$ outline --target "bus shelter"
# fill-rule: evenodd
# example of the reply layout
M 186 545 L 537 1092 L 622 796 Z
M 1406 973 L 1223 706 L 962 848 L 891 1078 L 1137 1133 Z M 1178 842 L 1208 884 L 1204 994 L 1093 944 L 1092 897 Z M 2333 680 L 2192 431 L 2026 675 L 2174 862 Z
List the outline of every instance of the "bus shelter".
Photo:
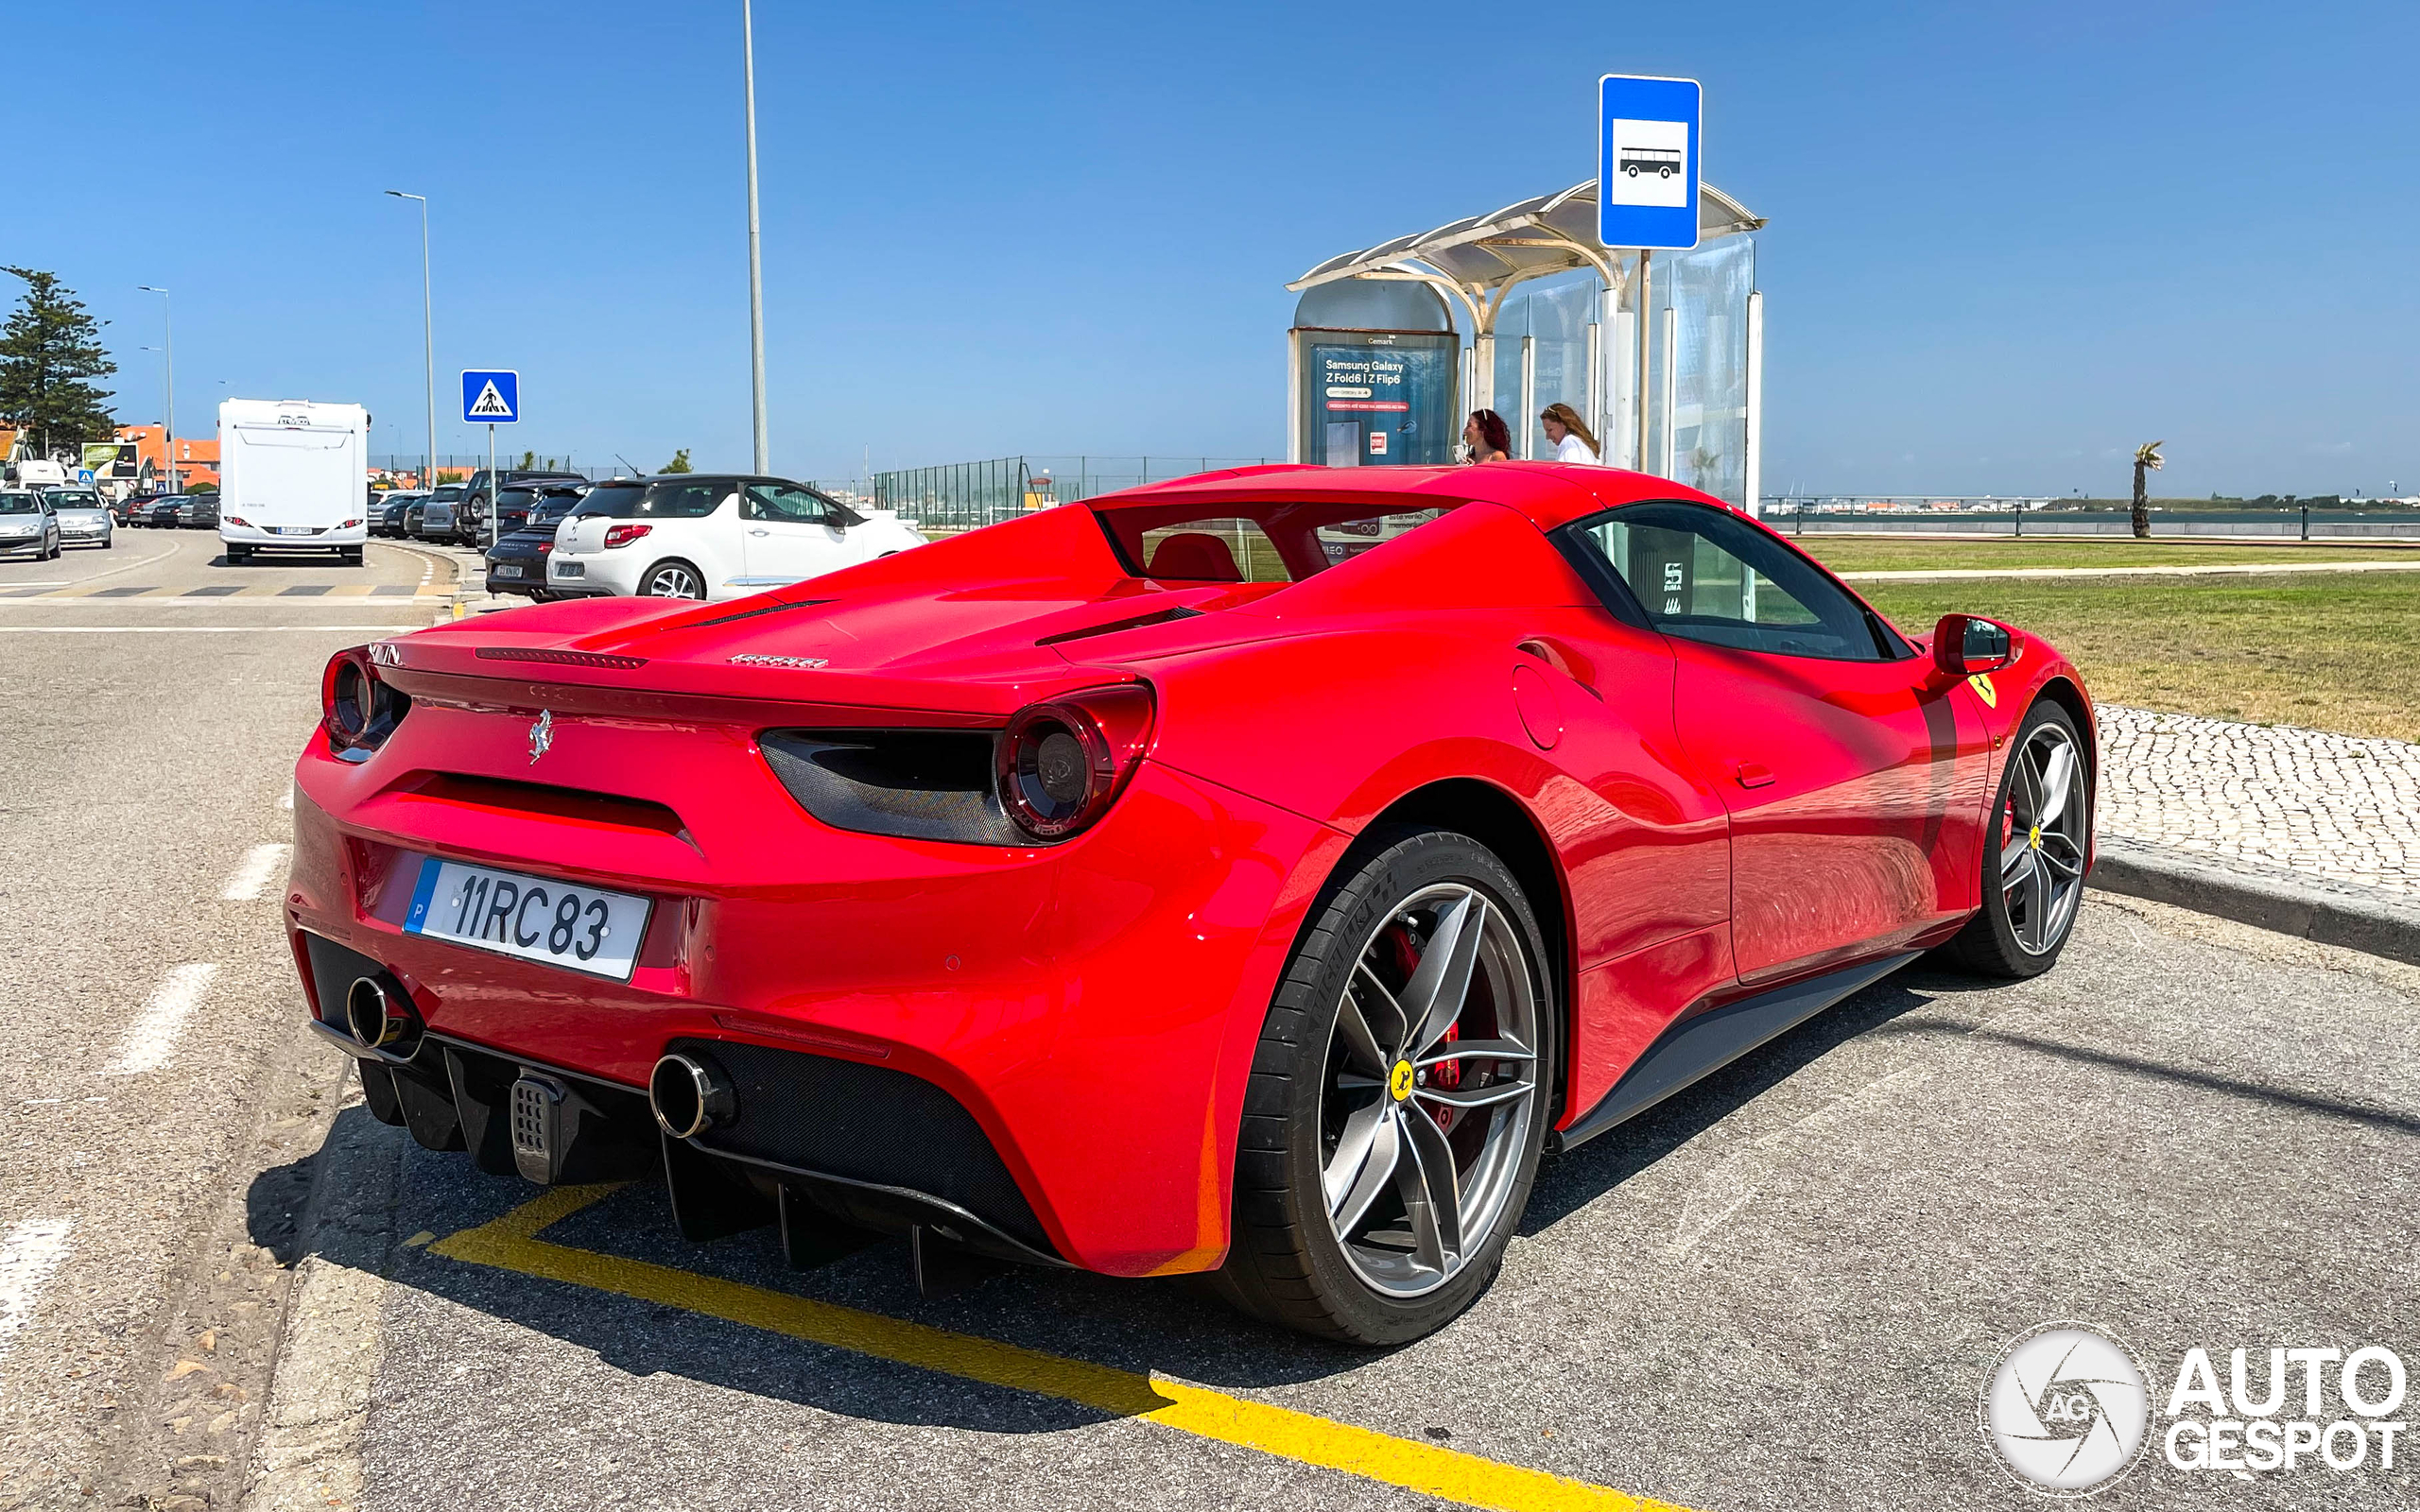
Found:
M 1758 493 L 1763 302 L 1755 288 L 1754 234 L 1767 223 L 1715 186 L 1700 186 L 1698 248 L 1685 253 L 1606 248 L 1596 241 L 1598 184 L 1595 180 L 1326 260 L 1287 286 L 1301 295 L 1289 336 L 1289 459 L 1342 465 L 1438 465 L 1451 460 L 1465 412 L 1489 407 L 1506 415 L 1517 457 L 1547 455 L 1536 414 L 1550 403 L 1564 402 L 1588 420 L 1607 464 L 1657 472 L 1752 508 Z

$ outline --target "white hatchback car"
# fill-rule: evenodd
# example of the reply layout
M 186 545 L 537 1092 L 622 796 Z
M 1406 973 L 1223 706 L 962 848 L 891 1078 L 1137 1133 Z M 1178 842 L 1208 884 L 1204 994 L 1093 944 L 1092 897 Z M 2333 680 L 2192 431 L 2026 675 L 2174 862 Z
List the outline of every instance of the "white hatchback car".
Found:
M 544 584 L 549 596 L 638 595 L 717 600 L 739 597 L 921 545 L 923 536 L 887 511 L 864 514 L 792 481 L 751 476 L 670 474 L 598 484 L 559 525 Z

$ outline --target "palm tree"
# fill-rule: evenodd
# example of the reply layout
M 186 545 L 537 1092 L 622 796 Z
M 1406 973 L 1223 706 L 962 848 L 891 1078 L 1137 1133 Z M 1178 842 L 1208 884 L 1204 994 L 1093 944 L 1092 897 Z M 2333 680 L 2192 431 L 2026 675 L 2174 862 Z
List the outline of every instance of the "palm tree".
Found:
M 2150 526 L 2145 472 L 2161 469 L 2165 462 L 2158 450 L 2166 442 L 2155 441 L 2138 447 L 2134 461 L 2134 487 L 2131 524 L 2133 535 L 2139 540 L 2150 536 Z

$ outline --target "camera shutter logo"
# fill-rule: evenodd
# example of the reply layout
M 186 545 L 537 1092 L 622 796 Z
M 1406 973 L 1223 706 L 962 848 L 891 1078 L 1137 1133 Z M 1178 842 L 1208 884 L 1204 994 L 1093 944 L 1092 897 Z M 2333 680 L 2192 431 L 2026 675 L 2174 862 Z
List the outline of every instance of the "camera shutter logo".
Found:
M 2143 1367 L 2129 1349 L 2106 1333 L 2081 1322 L 2044 1323 L 2009 1343 L 1984 1383 L 1978 1408 L 1984 1435 L 2003 1466 L 2028 1487 L 2051 1496 L 2083 1497 L 2102 1490 L 2126 1475 L 2140 1458 L 2148 1441 L 2150 1394 Z

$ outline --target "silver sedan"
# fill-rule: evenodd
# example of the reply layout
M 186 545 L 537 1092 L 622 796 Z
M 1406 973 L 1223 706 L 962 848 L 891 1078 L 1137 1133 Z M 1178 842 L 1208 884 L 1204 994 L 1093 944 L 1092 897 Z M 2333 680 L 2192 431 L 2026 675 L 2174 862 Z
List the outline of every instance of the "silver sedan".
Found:
M 60 530 L 56 517 L 39 495 L 29 491 L 0 492 L 0 554 L 28 551 L 36 560 L 54 559 L 60 554 Z
M 113 522 L 103 497 L 95 490 L 88 489 L 57 489 L 44 491 L 43 498 L 57 520 L 62 545 L 84 545 L 109 549 L 113 543 Z

